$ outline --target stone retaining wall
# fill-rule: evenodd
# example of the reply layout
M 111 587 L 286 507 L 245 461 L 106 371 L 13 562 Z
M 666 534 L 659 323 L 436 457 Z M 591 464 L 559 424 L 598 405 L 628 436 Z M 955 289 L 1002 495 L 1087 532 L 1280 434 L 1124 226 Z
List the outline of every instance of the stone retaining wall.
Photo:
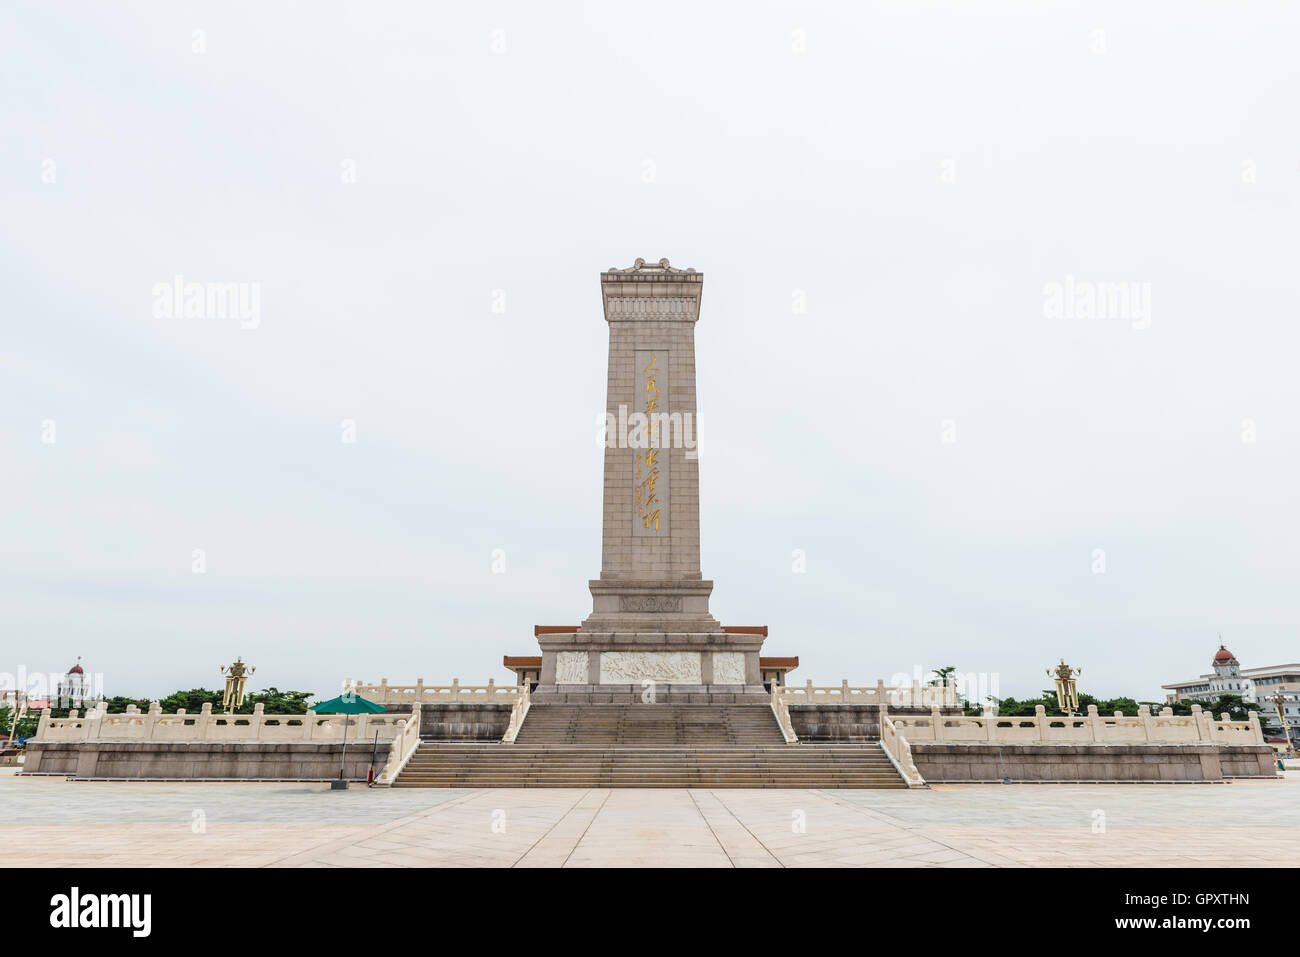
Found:
M 421 706 L 420 735 L 424 740 L 499 742 L 507 729 L 513 703 L 454 703 L 450 704 L 425 704 Z M 388 712 L 409 713 L 411 705 L 395 705 L 388 708 Z
M 878 706 L 873 704 L 855 705 L 834 704 L 816 705 L 789 704 L 792 725 L 799 740 L 811 743 L 850 743 L 877 739 L 880 733 L 879 728 Z M 890 715 L 931 715 L 930 707 L 907 707 L 889 706 Z M 948 707 L 940 710 L 945 714 L 960 714 L 960 708 Z
M 326 780 L 338 778 L 342 745 L 302 743 L 119 743 L 87 742 L 28 743 L 24 773 L 55 773 L 87 778 L 161 779 Z M 371 764 L 374 741 L 348 743 L 345 770 L 350 780 L 365 780 Z M 377 776 L 386 763 L 390 744 L 380 741 L 373 766 Z
M 1108 782 L 1213 782 L 1232 777 L 1275 777 L 1272 751 L 1268 746 L 1180 745 L 1006 745 L 913 743 L 910 748 L 918 770 L 928 783 L 985 782 L 1093 781 Z

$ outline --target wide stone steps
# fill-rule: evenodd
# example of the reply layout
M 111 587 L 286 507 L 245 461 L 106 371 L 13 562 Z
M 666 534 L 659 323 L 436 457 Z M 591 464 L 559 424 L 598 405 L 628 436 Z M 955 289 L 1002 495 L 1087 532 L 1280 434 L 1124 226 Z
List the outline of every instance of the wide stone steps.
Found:
M 703 745 L 708 746 L 784 745 L 784 741 L 774 715 L 768 705 L 700 705 L 635 704 L 631 705 L 533 705 L 515 742 L 520 745 L 567 744 L 635 746 Z
M 894 788 L 906 786 L 878 745 L 781 745 L 774 747 L 625 747 L 425 744 L 421 744 L 394 785 L 398 787 L 541 787 L 564 788 L 617 787 L 810 788 Z
M 877 743 L 844 745 L 787 745 L 769 705 L 643 705 L 532 705 L 514 744 L 465 744 L 422 742 L 393 786 L 402 787 L 512 788 L 527 787 L 578 788 L 869 788 L 906 786 Z

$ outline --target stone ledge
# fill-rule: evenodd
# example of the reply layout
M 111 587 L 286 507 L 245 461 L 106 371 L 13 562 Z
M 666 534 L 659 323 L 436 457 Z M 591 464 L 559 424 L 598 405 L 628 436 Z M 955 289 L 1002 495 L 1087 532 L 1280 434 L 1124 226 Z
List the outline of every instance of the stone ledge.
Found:
M 31 742 L 29 746 L 39 748 L 43 751 L 80 751 L 90 749 L 103 753 L 129 753 L 202 751 L 207 753 L 230 754 L 339 753 L 344 743 L 280 742 L 173 742 L 159 741 L 137 742 L 109 742 L 92 740 L 79 742 Z M 373 747 L 373 739 L 348 740 L 347 747 L 350 751 L 359 745 Z M 378 743 L 381 750 L 386 750 L 390 742 L 382 741 Z
M 513 702 L 506 703 L 500 702 L 495 703 L 479 702 L 438 702 L 432 703 L 426 702 L 421 704 L 422 712 L 422 717 L 431 713 L 436 713 L 460 711 L 490 713 L 499 712 L 509 713 L 513 707 Z M 408 703 L 388 705 L 387 710 L 391 713 L 410 713 L 412 705 Z
M 549 704 L 642 704 L 642 690 L 638 687 L 633 690 L 613 690 L 630 686 L 560 686 L 558 691 L 540 689 L 533 693 L 531 700 L 534 707 L 544 707 Z M 770 697 L 765 693 L 746 692 L 739 686 L 714 686 L 731 689 L 727 691 L 665 691 L 661 684 L 656 691 L 656 704 L 743 704 L 758 707 L 770 707 Z M 583 688 L 587 687 L 599 689 L 592 691 L 567 691 L 566 688 Z

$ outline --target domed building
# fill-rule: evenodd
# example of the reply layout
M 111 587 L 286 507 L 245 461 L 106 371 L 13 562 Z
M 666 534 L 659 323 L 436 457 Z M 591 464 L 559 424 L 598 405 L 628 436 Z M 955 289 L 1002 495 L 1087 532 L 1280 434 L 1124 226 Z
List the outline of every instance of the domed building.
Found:
M 79 655 L 77 661 L 60 680 L 57 686 L 55 707 L 64 708 L 80 708 L 85 701 L 91 698 L 91 691 L 89 679 L 80 663 L 81 659 Z
M 1212 660 L 1212 671 L 1191 680 L 1162 685 L 1169 703 L 1184 701 L 1214 702 L 1223 694 L 1239 695 L 1245 702 L 1259 704 L 1261 720 L 1265 726 L 1272 725 L 1268 733 L 1281 734 L 1281 729 L 1277 722 L 1276 705 L 1269 699 L 1280 692 L 1290 698 L 1282 707 L 1293 737 L 1300 739 L 1300 663 L 1242 670 L 1237 657 L 1221 643 Z

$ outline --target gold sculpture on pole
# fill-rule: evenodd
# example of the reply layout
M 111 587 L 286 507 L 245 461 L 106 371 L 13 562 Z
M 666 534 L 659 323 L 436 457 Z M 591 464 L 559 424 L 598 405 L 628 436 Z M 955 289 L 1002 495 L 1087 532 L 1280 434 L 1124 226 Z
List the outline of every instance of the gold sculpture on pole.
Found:
M 1279 691 L 1273 696 L 1266 699 L 1274 704 L 1277 712 L 1279 722 L 1282 728 L 1286 742 L 1286 747 L 1288 755 L 1293 754 L 1293 748 L 1288 725 L 1284 711 L 1284 704 L 1290 700 L 1283 692 Z
M 255 667 L 249 667 L 243 662 L 241 657 L 237 657 L 236 661 L 230 665 L 221 667 L 221 672 L 225 676 L 225 689 L 222 706 L 227 714 L 231 714 L 243 704 L 244 700 L 247 677 L 255 671 Z
M 1073 669 L 1065 663 L 1062 657 L 1059 665 L 1054 671 L 1050 669 L 1045 673 L 1049 676 L 1054 678 L 1059 710 L 1067 714 L 1072 715 L 1079 711 L 1079 705 L 1076 676 L 1081 675 L 1081 668 Z

